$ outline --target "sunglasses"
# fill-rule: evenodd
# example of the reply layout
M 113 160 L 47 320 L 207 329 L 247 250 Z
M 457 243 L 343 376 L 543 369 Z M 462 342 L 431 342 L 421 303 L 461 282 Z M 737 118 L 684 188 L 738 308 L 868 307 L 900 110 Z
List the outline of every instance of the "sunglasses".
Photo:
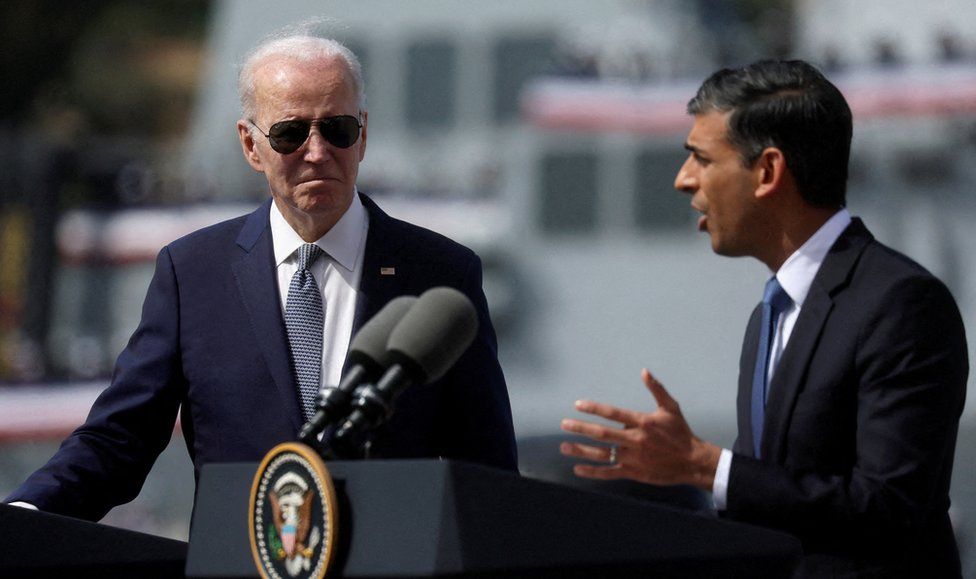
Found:
M 286 155 L 294 152 L 304 144 L 309 136 L 312 125 L 318 124 L 320 133 L 326 141 L 336 147 L 344 149 L 350 147 L 358 140 L 362 125 L 357 117 L 346 115 L 318 119 L 304 120 L 288 120 L 278 122 L 272 125 L 266 134 L 254 121 L 249 120 L 269 141 L 271 148 L 278 153 Z

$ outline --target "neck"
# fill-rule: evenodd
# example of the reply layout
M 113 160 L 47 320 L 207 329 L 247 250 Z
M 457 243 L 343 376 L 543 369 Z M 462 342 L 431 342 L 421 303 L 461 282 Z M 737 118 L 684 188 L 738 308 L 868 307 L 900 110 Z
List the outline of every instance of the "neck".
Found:
M 840 209 L 836 208 L 819 208 L 807 206 L 799 210 L 788 210 L 783 212 L 778 221 L 779 224 L 771 240 L 769 253 L 759 258 L 773 271 L 778 271 L 785 261 L 805 243 Z
M 285 220 L 300 237 L 307 243 L 313 243 L 328 233 L 341 218 L 349 208 L 351 201 L 339 210 L 313 214 L 303 212 L 280 201 L 276 196 L 273 200 Z

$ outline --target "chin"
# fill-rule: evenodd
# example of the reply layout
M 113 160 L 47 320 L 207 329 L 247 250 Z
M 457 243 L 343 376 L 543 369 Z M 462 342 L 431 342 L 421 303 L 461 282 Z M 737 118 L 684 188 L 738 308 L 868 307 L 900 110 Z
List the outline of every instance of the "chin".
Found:
M 303 196 L 298 204 L 298 208 L 304 212 L 309 214 L 332 213 L 338 211 L 344 211 L 349 205 L 353 196 L 333 191 L 329 191 L 316 194 Z
M 710 240 L 710 244 L 713 252 L 719 255 L 725 255 L 724 249 L 720 241 L 713 235 L 711 235 Z
M 713 243 L 712 246 L 713 252 L 718 255 L 725 257 L 744 257 L 752 255 L 750 252 L 740 247 L 731 247 L 724 245 Z
M 714 253 L 718 255 L 729 257 L 734 257 L 740 255 L 736 250 L 727 243 L 725 243 L 715 235 L 711 233 L 711 246 Z

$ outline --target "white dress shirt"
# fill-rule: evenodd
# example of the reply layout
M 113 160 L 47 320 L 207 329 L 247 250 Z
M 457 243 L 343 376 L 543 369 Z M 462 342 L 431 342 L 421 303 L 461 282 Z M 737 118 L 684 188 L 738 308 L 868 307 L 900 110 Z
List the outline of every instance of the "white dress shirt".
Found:
M 847 210 L 842 208 L 830 218 L 827 222 L 784 262 L 775 276 L 794 304 L 779 316 L 774 333 L 767 372 L 767 384 L 772 385 L 772 378 L 777 365 L 783 353 L 813 281 L 829 250 L 851 222 L 851 215 Z M 727 502 L 728 481 L 734 454 L 728 449 L 723 449 L 719 461 L 712 489 L 714 507 L 719 510 L 725 510 Z
M 314 243 L 325 252 L 310 268 L 322 295 L 325 318 L 323 331 L 322 368 L 320 375 L 320 386 L 334 386 L 338 385 L 352 334 L 357 295 L 361 276 L 368 228 L 368 215 L 357 194 L 344 215 L 326 234 Z M 284 315 L 291 280 L 297 270 L 298 250 L 305 242 L 285 220 L 276 205 L 271 203 L 270 220 L 281 308 Z

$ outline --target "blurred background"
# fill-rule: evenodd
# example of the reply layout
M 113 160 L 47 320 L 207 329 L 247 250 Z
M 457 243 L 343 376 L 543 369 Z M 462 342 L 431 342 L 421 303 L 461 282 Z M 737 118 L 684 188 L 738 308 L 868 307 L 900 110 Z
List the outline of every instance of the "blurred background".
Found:
M 581 396 L 641 409 L 654 406 L 638 375 L 647 366 L 672 390 L 699 435 L 729 446 L 735 435 L 735 392 L 741 336 L 768 273 L 757 261 L 714 257 L 687 200 L 671 188 L 691 122 L 683 107 L 703 79 L 715 69 L 767 57 L 800 57 L 819 65 L 849 98 L 856 124 L 848 205 L 881 240 L 907 253 L 947 281 L 971 330 L 976 306 L 976 241 L 969 231 L 976 211 L 976 2 L 964 0 L 919 3 L 905 0 L 493 0 L 350 0 L 270 2 L 171 0 L 165 2 L 9 0 L 0 7 L 0 61 L 5 82 L 0 90 L 0 496 L 48 459 L 64 436 L 81 423 L 137 322 L 157 251 L 167 242 L 202 226 L 250 211 L 268 195 L 266 182 L 243 162 L 237 137 L 236 64 L 249 48 L 278 27 L 317 17 L 319 32 L 343 40 L 364 62 L 371 138 L 358 185 L 391 214 L 447 234 L 478 251 L 486 266 L 485 283 L 513 405 L 523 474 L 568 482 L 568 464 L 557 456 L 558 424 Z M 185 539 L 193 491 L 192 470 L 178 430 L 137 500 L 110 513 L 107 523 Z M 955 465 L 952 512 L 968 576 L 976 577 L 976 416 L 971 378 Z

